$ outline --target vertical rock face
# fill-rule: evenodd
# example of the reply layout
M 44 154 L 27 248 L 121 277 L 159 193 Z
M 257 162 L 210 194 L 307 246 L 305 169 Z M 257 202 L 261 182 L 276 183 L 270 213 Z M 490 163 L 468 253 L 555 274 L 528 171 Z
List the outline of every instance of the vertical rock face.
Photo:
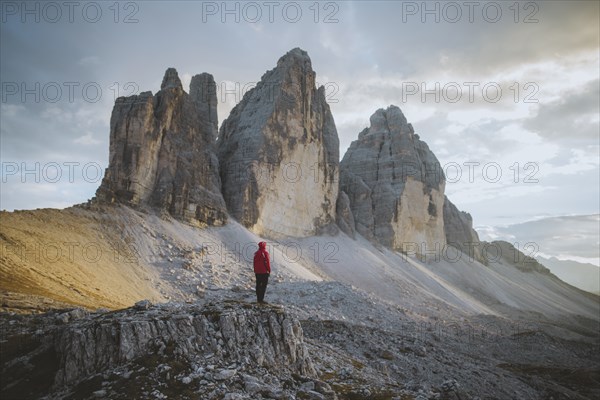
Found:
M 448 244 L 460 250 L 464 253 L 482 263 L 487 264 L 487 260 L 483 257 L 479 238 L 477 233 L 473 228 L 473 224 L 471 215 L 458 209 L 446 196 L 445 198 L 443 215 L 446 240 Z
M 337 224 L 341 230 L 349 236 L 354 238 L 355 234 L 355 223 L 354 219 L 350 205 L 350 201 L 348 195 L 344 191 L 340 191 L 338 195 L 337 203 L 336 208 L 336 220 Z
M 53 342 L 58 358 L 59 368 L 55 376 L 55 386 L 69 385 L 95 373 L 144 358 L 152 354 L 164 355 L 166 351 L 171 353 L 169 359 L 177 355 L 180 360 L 195 361 L 202 366 L 209 362 L 202 357 L 211 353 L 224 363 L 236 362 L 246 359 L 252 365 L 280 369 L 287 368 L 296 373 L 314 375 L 314 369 L 303 340 L 303 333 L 299 321 L 276 309 L 243 308 L 239 306 L 212 304 L 201 307 L 190 305 L 176 307 L 156 306 L 143 310 L 127 309 L 112 315 L 104 315 L 97 318 L 84 318 L 56 333 Z
M 230 214 L 244 225 L 257 233 L 271 236 L 284 235 L 302 237 L 316 234 L 335 223 L 338 191 L 339 157 L 339 142 L 335 125 L 329 106 L 326 102 L 324 88 L 315 88 L 315 75 L 308 54 L 300 49 L 294 49 L 280 58 L 275 68 L 265 73 L 256 87 L 246 93 L 241 101 L 222 124 L 217 145 L 221 171 L 223 194 Z
M 176 303 L 153 305 L 143 300 L 132 308 L 111 312 L 89 313 L 81 309 L 54 311 L 35 317 L 26 317 L 12 320 L 10 332 L 6 328 L 9 322 L 2 320 L 3 338 L 0 390 L 3 399 L 66 398 L 65 393 L 77 391 L 72 398 L 89 399 L 101 397 L 107 399 L 119 398 L 136 399 L 157 398 L 149 395 L 148 385 L 155 385 L 170 394 L 158 398 L 189 398 L 181 393 L 195 393 L 194 399 L 222 399 L 225 393 L 214 394 L 217 386 L 239 387 L 236 382 L 241 377 L 263 376 L 265 368 L 269 370 L 269 377 L 282 379 L 296 373 L 305 378 L 315 377 L 315 371 L 299 320 L 278 306 L 256 306 L 235 302 L 201 304 L 186 304 Z M 101 376 L 105 378 L 96 383 L 90 381 Z
M 214 140 L 217 128 L 216 95 L 211 89 L 215 84 L 210 74 L 197 75 L 193 78 L 191 88 L 194 95 L 190 96 L 183 90 L 181 82 L 175 69 L 169 68 L 166 72 L 159 92 L 153 96 L 151 92 L 144 92 L 139 95 L 117 99 L 111 115 L 109 165 L 96 195 L 99 201 L 112 202 L 116 201 L 134 205 L 142 205 L 160 208 L 181 219 L 199 224 L 222 225 L 227 219 L 226 207 L 220 191 L 220 179 L 218 173 L 218 160 L 214 151 Z
M 418 252 L 432 251 L 442 248 L 446 243 L 443 214 L 445 179 L 437 159 L 424 142 L 419 139 L 399 108 L 391 105 L 387 110 L 380 109 L 373 114 L 370 119 L 371 126 L 360 133 L 358 139 L 351 144 L 340 165 L 340 189 L 348 194 L 357 232 L 390 248 L 402 250 L 410 247 L 418 246 Z
M 218 120 L 217 107 L 216 84 L 212 75 L 207 73 L 202 73 L 192 77 L 190 85 L 190 95 L 195 103 L 199 113 L 204 133 L 205 132 L 210 132 L 209 138 L 213 144 L 216 141 L 218 133 Z

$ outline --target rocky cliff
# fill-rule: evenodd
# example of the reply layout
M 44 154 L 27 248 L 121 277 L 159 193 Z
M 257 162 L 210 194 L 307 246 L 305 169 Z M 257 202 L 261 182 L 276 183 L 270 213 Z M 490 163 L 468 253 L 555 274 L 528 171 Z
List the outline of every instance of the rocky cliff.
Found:
M 339 191 L 336 208 L 336 221 L 339 228 L 345 233 L 349 236 L 353 238 L 355 237 L 355 222 L 350 205 L 350 200 L 347 194 L 343 191 Z
M 338 192 L 339 154 L 339 142 L 335 125 L 329 106 L 326 101 L 324 87 L 316 88 L 315 81 L 316 76 L 309 57 L 305 51 L 296 48 L 281 57 L 275 68 L 265 73 L 256 87 L 246 93 L 241 101 L 222 124 L 217 145 L 220 164 L 223 194 L 230 214 L 244 225 L 259 234 L 275 236 L 284 235 L 303 237 L 317 234 L 335 223 Z
M 483 255 L 482 243 L 480 241 L 477 233 L 473 228 L 473 222 L 470 214 L 459 210 L 446 196 L 445 198 L 443 211 L 444 227 L 445 234 L 448 245 L 453 246 L 467 255 L 482 263 L 487 264 L 487 261 Z
M 170 67 L 166 72 L 159 92 L 154 95 L 150 92 L 144 92 L 139 95 L 118 98 L 113 109 L 110 124 L 109 164 L 102 182 L 96 194 L 97 199 L 103 202 L 120 202 L 135 206 L 148 206 L 163 209 L 178 218 L 201 225 L 222 225 L 227 219 L 225 203 L 220 192 L 220 179 L 218 173 L 218 160 L 214 152 L 214 144 L 217 126 L 216 105 L 216 96 L 213 77 L 208 74 L 197 75 L 192 80 L 190 95 L 184 91 L 176 70 Z
M 352 142 L 340 165 L 340 189 L 348 195 L 357 231 L 362 235 L 394 249 L 403 250 L 409 248 L 423 254 L 441 248 L 446 244 L 443 214 L 445 179 L 436 157 L 414 131 L 399 108 L 395 106 L 391 106 L 386 109 L 379 109 L 370 117 L 370 127 L 363 130 L 356 141 Z
M 37 319 L 28 317 L 14 318 L 12 324 L 2 319 L 3 338 L 11 342 L 10 351 L 3 351 L 1 392 L 4 398 L 35 398 L 49 394 L 54 398 L 221 398 L 229 391 L 234 391 L 240 379 L 247 392 L 254 394 L 269 389 L 270 385 L 262 384 L 262 377 L 268 372 L 273 377 L 289 377 L 291 373 L 307 377 L 316 375 L 303 338 L 302 327 L 297 319 L 285 313 L 282 307 L 253 305 L 234 302 L 202 305 L 168 304 L 154 306 L 145 300 L 132 308 L 114 312 L 99 312 L 90 314 L 80 309 L 47 314 Z

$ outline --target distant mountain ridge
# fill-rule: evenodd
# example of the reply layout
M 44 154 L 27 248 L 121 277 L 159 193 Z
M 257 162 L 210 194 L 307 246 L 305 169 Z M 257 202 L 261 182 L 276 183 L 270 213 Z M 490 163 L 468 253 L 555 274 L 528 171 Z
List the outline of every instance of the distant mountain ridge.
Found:
M 527 253 L 549 269 L 560 278 L 581 289 L 598 294 L 600 282 L 598 262 L 600 255 L 599 241 L 600 237 L 600 214 L 594 214 L 590 215 L 570 215 L 539 218 L 534 220 L 509 225 L 492 227 L 484 226 L 478 228 L 482 238 L 487 241 L 502 240 L 510 242 L 522 249 L 527 248 Z
M 579 262 L 571 260 L 561 260 L 555 257 L 547 258 L 540 256 L 535 258 L 550 270 L 554 274 L 564 281 L 583 290 L 596 294 L 600 294 L 600 267 L 592 264 Z

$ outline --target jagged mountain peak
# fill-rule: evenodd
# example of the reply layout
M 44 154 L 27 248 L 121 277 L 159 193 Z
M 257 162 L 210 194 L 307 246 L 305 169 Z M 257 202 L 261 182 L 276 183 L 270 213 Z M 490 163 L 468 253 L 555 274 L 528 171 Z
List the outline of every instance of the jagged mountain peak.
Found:
M 311 236 L 335 222 L 335 210 L 338 193 L 337 179 L 339 160 L 339 141 L 333 117 L 323 91 L 315 87 L 315 75 L 307 53 L 297 47 L 279 59 L 276 67 L 266 72 L 256 87 L 246 93 L 241 102 L 234 107 L 229 116 L 222 124 L 217 144 L 223 184 L 223 194 L 231 215 L 247 227 L 258 233 L 269 235 Z M 291 176 L 290 164 L 298 174 Z
M 183 87 L 181 81 L 175 68 L 170 67 L 165 72 L 161 86 L 161 90 L 169 88 L 178 88 L 183 90 Z
M 393 104 L 391 104 L 386 108 L 381 108 L 377 109 L 373 115 L 382 115 L 386 117 L 390 116 L 391 117 L 399 115 L 406 120 L 406 118 L 400 107 L 397 106 Z
M 370 118 L 370 126 L 361 131 L 344 156 L 340 166 L 341 193 L 348 194 L 351 212 L 357 231 L 366 237 L 396 249 L 418 246 L 417 252 L 442 251 L 446 245 L 452 246 L 483 263 L 488 263 L 478 247 L 480 242 L 477 234 L 473 229 L 471 216 L 458 210 L 445 195 L 445 177 L 436 156 L 418 136 L 400 108 L 391 104 L 387 109 L 381 108 L 375 111 Z
M 316 73 L 313 69 L 311 59 L 307 52 L 299 48 L 294 48 L 279 58 L 277 65 L 273 68 L 265 72 L 261 78 L 261 81 L 257 84 L 257 88 L 264 87 L 271 91 L 270 96 L 276 98 L 282 93 L 281 88 L 290 87 L 303 88 L 303 92 L 315 90 L 315 85 Z M 287 98 L 283 98 L 285 102 L 291 105 L 293 101 Z M 292 94 L 288 91 L 285 91 L 286 94 Z M 250 94 L 247 91 L 246 95 Z
M 170 67 L 165 73 L 160 91 L 154 96 L 148 92 L 141 95 L 117 99 L 111 115 L 109 165 L 96 195 L 97 200 L 105 203 L 120 202 L 134 206 L 158 208 L 189 222 L 202 225 L 221 225 L 227 220 L 226 208 L 220 190 L 220 181 L 218 173 L 218 160 L 213 151 L 217 129 L 216 102 L 216 91 L 204 90 L 203 85 L 208 87 L 215 82 L 209 74 L 198 76 L 191 86 L 193 95 L 187 94 L 183 89 L 176 70 Z
M 277 65 L 278 68 L 288 66 L 294 64 L 308 65 L 312 70 L 312 65 L 310 57 L 306 51 L 297 47 L 289 51 L 278 60 Z
M 359 139 L 371 133 L 378 133 L 385 132 L 391 134 L 414 134 L 414 130 L 411 124 L 408 123 L 407 119 L 399 107 L 391 105 L 386 109 L 380 108 L 371 115 L 370 120 L 370 127 L 364 130 L 359 135 Z
M 217 108 L 216 85 L 213 75 L 205 72 L 193 76 L 190 83 L 190 89 L 189 94 L 196 105 L 200 113 L 210 125 L 208 128 L 211 132 L 212 140 L 215 141 L 218 134 L 218 117 Z
M 394 249 L 403 249 L 416 243 L 420 247 L 427 247 L 418 251 L 423 252 L 441 247 L 446 244 L 442 214 L 444 200 L 445 178 L 436 157 L 424 142 L 418 139 L 400 108 L 392 105 L 386 109 L 380 108 L 370 117 L 371 123 L 350 146 L 340 165 L 340 189 L 348 195 L 357 230 L 362 235 Z

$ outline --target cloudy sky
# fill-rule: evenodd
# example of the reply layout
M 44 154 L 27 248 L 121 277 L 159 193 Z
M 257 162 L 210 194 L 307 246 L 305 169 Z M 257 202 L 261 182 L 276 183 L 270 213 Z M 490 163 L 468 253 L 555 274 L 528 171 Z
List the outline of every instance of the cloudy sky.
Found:
M 63 207 L 92 198 L 108 160 L 109 117 L 115 97 L 158 90 L 166 67 L 176 67 L 187 89 L 192 74 L 212 72 L 218 85 L 220 122 L 246 91 L 291 48 L 300 47 L 309 53 L 320 84 L 324 85 L 337 124 L 342 155 L 378 108 L 397 104 L 437 156 L 448 177 L 447 194 L 458 207 L 471 213 L 477 226 L 488 233 L 499 227 L 547 217 L 599 214 L 599 99 L 599 3 L 595 1 L 463 2 L 360 1 L 354 2 L 215 2 L 107 2 L 2 2 L 0 46 L 2 187 L 0 208 L 9 210 L 45 207 Z

